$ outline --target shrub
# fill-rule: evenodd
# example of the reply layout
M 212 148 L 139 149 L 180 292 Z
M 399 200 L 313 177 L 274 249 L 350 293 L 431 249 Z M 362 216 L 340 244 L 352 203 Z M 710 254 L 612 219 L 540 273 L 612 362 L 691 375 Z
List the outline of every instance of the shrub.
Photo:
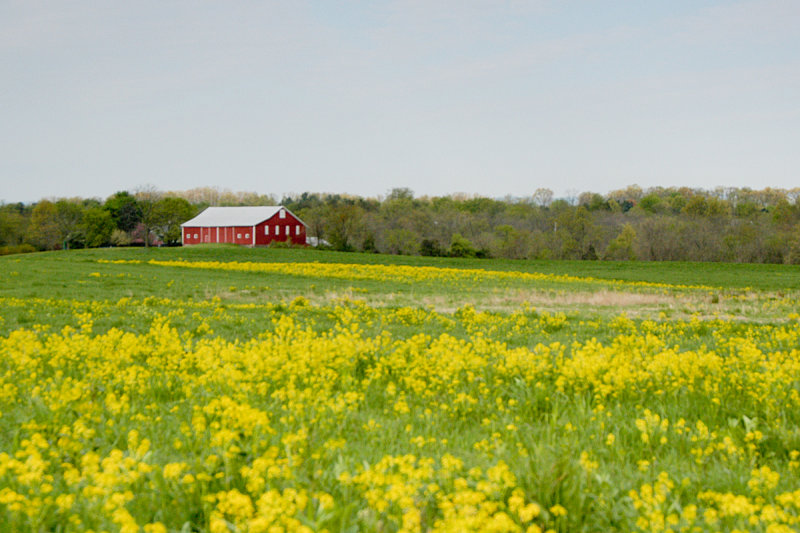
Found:
M 458 233 L 454 233 L 452 237 L 449 251 L 449 255 L 453 257 L 469 257 L 474 258 L 478 254 L 472 243 L 467 239 Z
M 12 245 L 4 246 L 0 247 L 0 256 L 7 255 L 36 252 L 36 248 L 29 244 L 22 244 L 20 245 Z

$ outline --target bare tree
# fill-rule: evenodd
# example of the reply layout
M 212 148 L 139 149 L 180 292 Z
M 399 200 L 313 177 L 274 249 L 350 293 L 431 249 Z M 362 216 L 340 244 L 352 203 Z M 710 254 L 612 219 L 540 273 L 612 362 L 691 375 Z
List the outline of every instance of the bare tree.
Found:
M 158 225 L 159 214 L 156 206 L 162 195 L 154 185 L 144 185 L 136 190 L 134 194 L 140 207 L 142 215 L 142 219 L 143 239 L 145 247 L 149 247 L 151 231 Z
M 549 189 L 545 188 L 537 188 L 532 196 L 532 201 L 540 207 L 545 207 L 549 206 L 553 199 L 553 191 Z

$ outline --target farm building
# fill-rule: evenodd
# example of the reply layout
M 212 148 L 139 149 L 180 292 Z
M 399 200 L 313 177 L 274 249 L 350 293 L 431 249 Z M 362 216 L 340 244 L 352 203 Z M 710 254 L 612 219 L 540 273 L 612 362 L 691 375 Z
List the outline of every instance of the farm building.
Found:
M 182 224 L 182 245 L 189 245 L 211 243 L 230 243 L 251 246 L 267 245 L 273 242 L 289 242 L 299 244 L 306 244 L 306 224 L 284 206 L 254 206 L 252 207 L 209 207 L 194 218 Z

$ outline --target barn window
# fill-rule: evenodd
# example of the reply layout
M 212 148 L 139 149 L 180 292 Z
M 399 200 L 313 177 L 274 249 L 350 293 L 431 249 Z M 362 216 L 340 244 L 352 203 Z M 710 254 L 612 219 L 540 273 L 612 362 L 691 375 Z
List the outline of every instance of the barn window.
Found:
M 276 236 L 280 235 L 280 231 L 279 231 L 280 229 L 278 225 L 276 225 L 275 228 L 275 234 Z
M 194 237 L 196 239 L 200 238 L 199 237 L 199 234 L 195 234 Z
M 285 234 L 288 236 L 290 233 L 290 228 L 291 227 L 287 226 L 285 228 Z
M 265 226 L 265 235 L 269 235 L 269 226 Z
M 246 235 L 245 233 L 245 238 L 249 238 L 250 236 L 248 232 Z
M 286 218 L 286 213 L 284 209 L 281 209 L 279 213 L 279 218 L 283 219 Z
M 295 231 L 296 229 L 295 233 L 296 235 L 300 235 L 300 226 L 298 225 L 296 226 L 295 227 Z
M 237 233 L 237 238 L 240 239 L 241 239 L 241 234 L 239 233 Z

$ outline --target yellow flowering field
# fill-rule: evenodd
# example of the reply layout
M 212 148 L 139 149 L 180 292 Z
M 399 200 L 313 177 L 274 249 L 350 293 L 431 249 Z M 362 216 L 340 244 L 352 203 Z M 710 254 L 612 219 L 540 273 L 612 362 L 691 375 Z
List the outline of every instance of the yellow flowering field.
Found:
M 526 531 L 797 531 L 800 527 L 800 316 L 796 315 L 797 292 L 749 289 L 720 291 L 712 281 L 684 284 L 600 280 L 592 277 L 407 266 L 115 258 L 83 258 L 56 275 L 29 257 L 26 263 L 7 261 L 0 290 L 0 531 L 248 532 L 309 531 Z M 545 307 L 511 299 L 504 308 L 484 304 L 492 294 L 508 297 L 523 289 L 554 294 Z M 587 289 L 630 305 L 616 313 L 568 297 Z M 427 300 L 415 305 L 388 296 L 413 289 Z M 722 294 L 714 309 L 709 294 Z

